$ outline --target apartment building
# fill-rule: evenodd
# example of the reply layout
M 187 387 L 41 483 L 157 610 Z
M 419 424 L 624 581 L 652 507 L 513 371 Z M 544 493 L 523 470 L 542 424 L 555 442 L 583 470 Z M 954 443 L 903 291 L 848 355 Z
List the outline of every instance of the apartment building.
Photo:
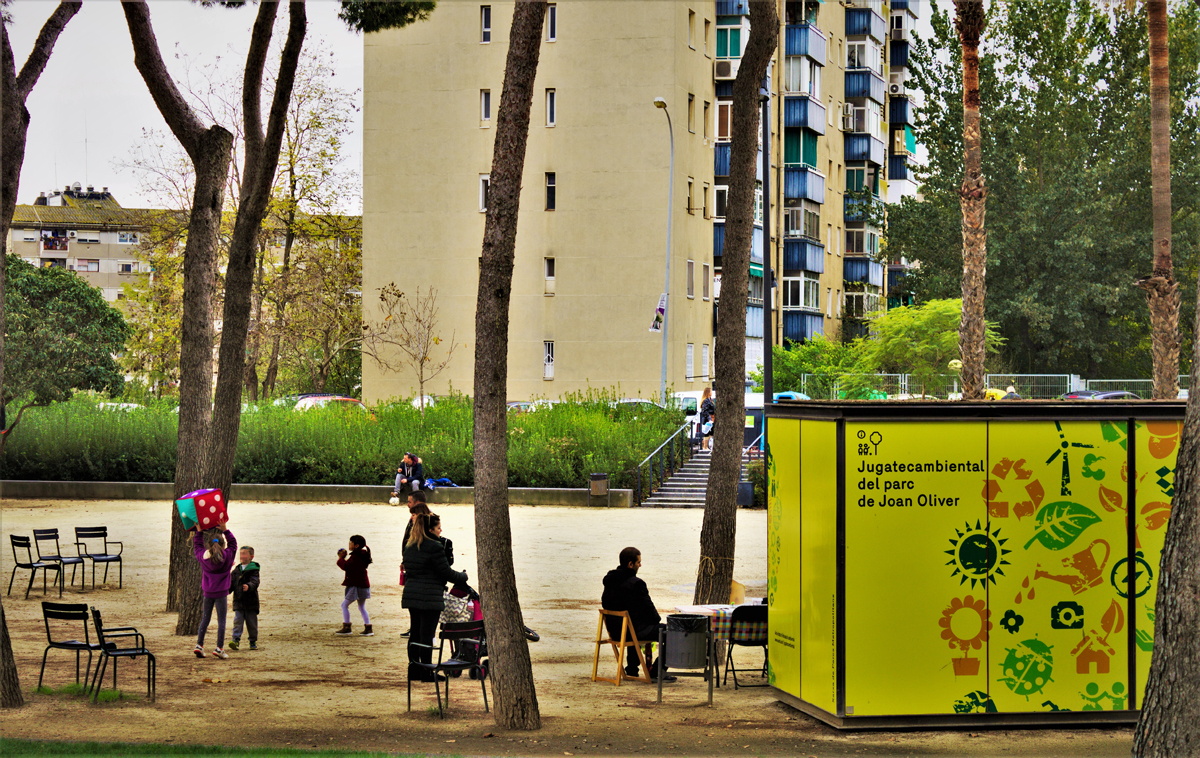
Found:
M 549 5 L 539 64 L 523 182 L 510 323 L 509 396 L 521 399 L 620 384 L 623 394 L 649 396 L 659 390 L 663 336 L 648 329 L 664 286 L 665 258 L 670 255 L 667 380 L 678 392 L 711 384 L 713 337 L 724 249 L 733 84 L 750 27 L 746 0 L 593 1 Z M 891 13 L 910 13 L 907 2 L 832 4 L 803 0 L 781 2 L 780 43 L 771 71 L 771 173 L 769 197 L 759 188 L 752 252 L 747 331 L 747 369 L 763 361 L 763 307 L 774 308 L 772 342 L 860 333 L 867 314 L 883 306 L 887 278 L 880 257 L 878 217 L 861 208 L 889 197 L 886 175 L 895 146 L 887 118 Z M 364 310 L 371 310 L 370 283 L 438 291 L 441 336 L 463 344 L 430 392 L 471 391 L 476 290 L 496 112 L 499 104 L 513 3 L 445 2 L 425 22 L 365 37 Z M 415 393 L 415 378 L 364 365 L 364 399 L 375 400 Z M 666 252 L 668 184 L 674 183 L 671 251 Z M 666 118 L 653 100 L 665 99 L 674 137 L 674 177 Z M 766 285 L 765 267 L 773 270 L 775 294 Z M 770 213 L 771 239 L 762 231 Z

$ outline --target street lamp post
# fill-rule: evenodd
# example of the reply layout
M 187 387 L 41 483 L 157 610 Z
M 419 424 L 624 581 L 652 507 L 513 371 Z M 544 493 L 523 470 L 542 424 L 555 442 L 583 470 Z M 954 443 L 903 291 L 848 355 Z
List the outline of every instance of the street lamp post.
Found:
M 668 340 L 669 293 L 671 252 L 671 240 L 673 213 L 674 151 L 673 130 L 670 116 L 667 106 L 667 102 L 662 96 L 654 99 L 654 106 L 663 110 L 667 118 L 670 143 L 670 166 L 668 200 L 665 275 L 664 295 L 666 300 L 663 315 L 660 393 L 660 402 L 666 404 Z

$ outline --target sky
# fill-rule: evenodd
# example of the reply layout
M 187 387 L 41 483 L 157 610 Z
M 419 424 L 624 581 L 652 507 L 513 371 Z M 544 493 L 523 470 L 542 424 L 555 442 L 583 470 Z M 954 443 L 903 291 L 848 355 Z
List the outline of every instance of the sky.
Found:
M 60 35 L 46 68 L 26 103 L 31 117 L 18 194 L 18 204 L 31 204 L 39 194 L 77 182 L 108 188 L 123 207 L 148 207 L 153 204 L 141 194 L 133 172 L 112 165 L 127 160 L 131 149 L 141 141 L 143 127 L 169 132 L 133 63 L 133 51 L 120 3 L 115 0 L 88 0 Z M 183 69 L 178 53 L 200 63 L 222 56 L 243 65 L 257 6 L 251 3 L 239 9 L 204 8 L 187 0 L 152 0 L 151 17 L 162 54 L 173 76 L 178 77 Z M 338 0 L 310 0 L 307 4 L 308 29 L 305 47 L 319 37 L 335 55 L 338 86 L 357 92 L 358 111 L 346 141 L 344 164 L 361 175 L 363 50 L 362 37 L 347 30 L 337 16 Z M 39 31 L 56 5 L 49 0 L 15 0 L 9 7 L 13 20 L 9 32 L 19 72 Z M 275 40 L 281 41 L 287 30 L 287 5 L 282 3 L 275 25 Z

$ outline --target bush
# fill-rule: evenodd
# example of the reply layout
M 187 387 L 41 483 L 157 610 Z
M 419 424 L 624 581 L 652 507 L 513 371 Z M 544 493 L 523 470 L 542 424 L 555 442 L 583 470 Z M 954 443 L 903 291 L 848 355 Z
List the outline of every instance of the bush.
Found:
M 764 463 L 760 460 L 750 462 L 747 466 L 747 475 L 748 479 L 753 485 L 753 504 L 751 507 L 757 509 L 766 509 L 766 484 Z
M 247 407 L 242 416 L 233 481 L 246 483 L 391 484 L 403 453 L 411 452 L 421 457 L 427 477 L 445 477 L 464 487 L 473 484 L 472 403 L 462 395 L 441 399 L 422 414 L 407 401 L 375 407 L 372 417 L 351 407 L 300 411 L 270 403 Z M 5 449 L 2 461 L 4 479 L 79 481 L 174 481 L 178 416 L 171 401 L 151 401 L 143 408 L 121 411 L 100 409 L 97 398 L 77 397 L 71 401 L 29 411 Z M 608 473 L 612 488 L 632 487 L 635 466 L 683 422 L 682 412 L 613 406 L 614 393 L 590 392 L 533 412 L 509 415 L 509 484 L 514 487 L 586 487 L 590 473 Z

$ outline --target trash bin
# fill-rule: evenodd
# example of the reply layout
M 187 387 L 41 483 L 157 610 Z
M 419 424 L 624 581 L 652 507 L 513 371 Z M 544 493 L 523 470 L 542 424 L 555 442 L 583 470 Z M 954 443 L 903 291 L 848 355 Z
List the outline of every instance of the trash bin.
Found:
M 590 492 L 591 496 L 604 497 L 608 495 L 608 473 L 592 473 L 590 476 Z
M 752 506 L 754 496 L 753 483 L 749 481 L 738 482 L 737 489 L 736 506 Z
M 711 617 L 697 614 L 672 614 L 667 616 L 667 622 L 664 657 L 668 668 L 690 669 L 705 668 L 707 664 L 707 650 L 708 638 L 707 633 Z

